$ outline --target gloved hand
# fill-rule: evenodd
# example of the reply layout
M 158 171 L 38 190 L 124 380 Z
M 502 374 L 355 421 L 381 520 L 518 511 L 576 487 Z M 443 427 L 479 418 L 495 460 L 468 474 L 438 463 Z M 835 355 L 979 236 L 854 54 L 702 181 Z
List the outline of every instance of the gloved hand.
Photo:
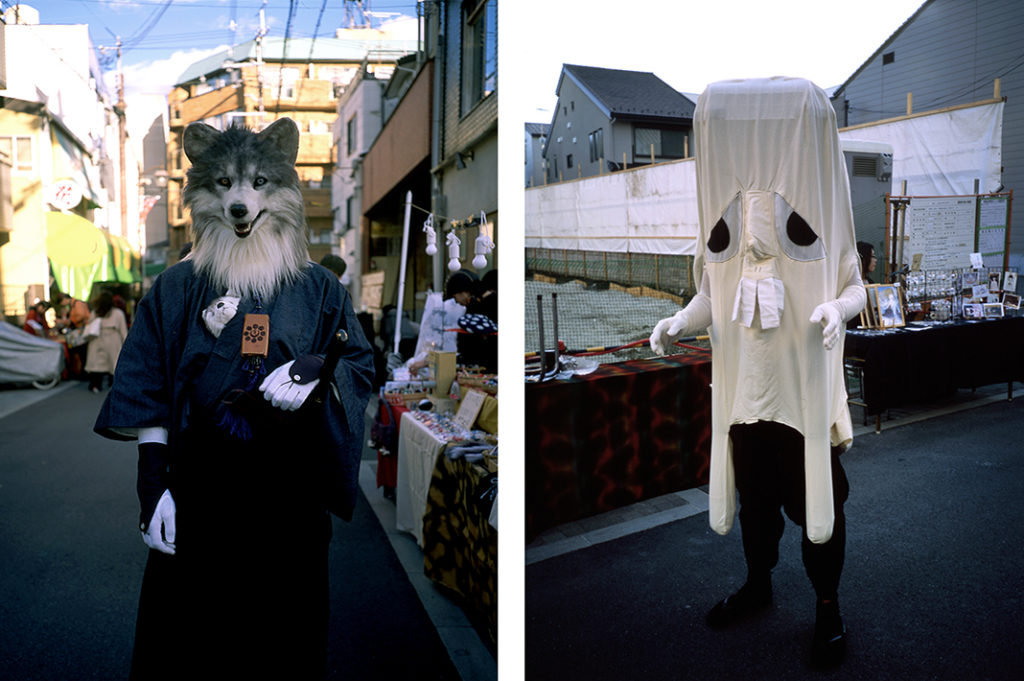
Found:
M 831 350 L 835 345 L 843 331 L 844 317 L 842 310 L 837 302 L 829 301 L 818 305 L 813 311 L 809 321 L 812 325 L 820 323 L 823 329 L 823 344 L 826 350 Z
M 671 317 L 659 321 L 651 334 L 649 343 L 652 350 L 659 355 L 664 356 L 668 347 L 683 335 L 691 335 L 698 329 L 692 329 L 687 309 L 683 309 Z
M 169 490 L 165 490 L 157 503 L 154 513 L 149 523 L 142 526 L 142 533 L 143 541 L 148 547 L 171 555 L 175 554 L 176 548 L 175 544 L 176 530 L 176 506 Z
M 319 378 L 312 378 L 309 370 L 298 370 L 306 364 L 307 355 L 297 360 L 292 360 L 277 368 L 268 375 L 261 384 L 259 389 L 264 393 L 264 397 L 275 407 L 290 411 L 298 410 L 319 383 Z
M 174 554 L 175 520 L 175 506 L 168 489 L 168 460 L 169 448 L 166 442 L 166 431 L 161 428 L 148 428 L 140 434 L 137 486 L 137 493 L 141 504 L 140 521 L 140 529 L 147 546 L 170 554 Z

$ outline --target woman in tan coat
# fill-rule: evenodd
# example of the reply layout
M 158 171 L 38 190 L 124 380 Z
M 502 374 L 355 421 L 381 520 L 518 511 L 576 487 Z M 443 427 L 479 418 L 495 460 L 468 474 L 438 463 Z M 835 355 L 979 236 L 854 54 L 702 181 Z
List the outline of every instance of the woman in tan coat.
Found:
M 121 348 L 127 334 L 127 325 L 124 313 L 114 305 L 113 296 L 109 291 L 103 291 L 97 298 L 91 319 L 100 318 L 100 335 L 88 342 L 85 370 L 89 376 L 89 390 L 98 394 L 103 386 L 105 377 L 113 375 Z

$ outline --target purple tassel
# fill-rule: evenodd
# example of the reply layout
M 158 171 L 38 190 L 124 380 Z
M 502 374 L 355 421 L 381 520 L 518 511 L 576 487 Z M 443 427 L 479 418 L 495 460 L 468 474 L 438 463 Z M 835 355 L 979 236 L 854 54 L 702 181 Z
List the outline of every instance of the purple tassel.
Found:
M 253 435 L 250 427 L 246 420 L 240 415 L 236 413 L 227 405 L 221 405 L 217 426 L 233 437 L 245 441 L 252 439 Z

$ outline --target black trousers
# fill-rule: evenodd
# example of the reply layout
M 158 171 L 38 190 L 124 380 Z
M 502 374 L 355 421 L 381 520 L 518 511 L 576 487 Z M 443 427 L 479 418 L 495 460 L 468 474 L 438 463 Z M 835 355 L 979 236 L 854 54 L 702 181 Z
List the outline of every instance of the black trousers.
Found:
M 331 536 L 331 519 L 318 502 L 312 475 L 314 454 L 285 428 L 266 428 L 251 441 L 244 444 L 207 425 L 184 434 L 172 460 L 171 489 L 177 507 L 175 556 L 151 550 L 143 577 L 130 679 L 137 681 L 172 679 L 321 680 L 325 677 L 329 615 L 328 548 Z
M 802 543 L 803 564 L 819 599 L 836 599 L 845 556 L 846 526 L 843 507 L 849 492 L 847 477 L 839 459 L 839 448 L 832 448 L 831 457 L 835 521 L 831 539 L 823 544 L 814 544 L 806 537 L 805 503 L 804 438 L 799 432 L 783 424 L 762 421 L 751 424 L 735 424 L 730 429 L 736 485 L 739 495 L 739 516 L 749 581 L 767 580 L 778 561 L 778 546 L 785 529 L 784 513 L 803 530 Z

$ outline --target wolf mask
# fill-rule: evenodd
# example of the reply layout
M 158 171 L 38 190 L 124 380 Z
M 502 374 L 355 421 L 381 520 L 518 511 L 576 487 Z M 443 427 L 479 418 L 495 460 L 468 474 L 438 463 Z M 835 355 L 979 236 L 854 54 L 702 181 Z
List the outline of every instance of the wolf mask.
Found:
M 191 123 L 183 134 L 183 149 L 192 165 L 187 174 L 188 181 L 183 193 L 184 202 L 191 212 L 194 242 L 190 256 L 200 273 L 210 277 L 215 286 L 232 295 L 258 297 L 269 301 L 283 284 L 299 276 L 309 260 L 307 227 L 298 176 L 294 166 L 298 154 L 299 134 L 296 124 L 290 118 L 280 118 L 258 133 L 237 125 L 221 131 L 202 123 Z

